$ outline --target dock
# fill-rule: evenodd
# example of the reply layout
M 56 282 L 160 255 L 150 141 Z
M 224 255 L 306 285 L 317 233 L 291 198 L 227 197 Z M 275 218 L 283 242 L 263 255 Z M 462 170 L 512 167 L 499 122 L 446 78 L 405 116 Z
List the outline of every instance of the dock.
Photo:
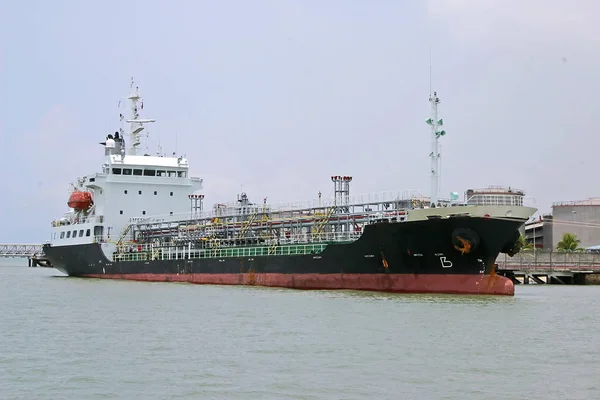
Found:
M 585 252 L 532 251 L 523 251 L 513 257 L 503 254 L 498 257 L 496 263 L 496 270 L 498 274 L 509 278 L 516 284 L 559 284 L 582 285 L 600 285 L 600 254 Z
M 28 258 L 28 267 L 47 267 L 52 268 L 50 262 L 45 258 L 41 244 L 27 244 L 11 243 L 9 244 L 0 244 L 0 258 Z

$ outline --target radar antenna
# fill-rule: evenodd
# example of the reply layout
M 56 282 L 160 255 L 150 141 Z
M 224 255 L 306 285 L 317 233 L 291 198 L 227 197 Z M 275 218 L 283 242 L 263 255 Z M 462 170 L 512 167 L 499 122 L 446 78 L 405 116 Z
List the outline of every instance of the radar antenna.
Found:
M 136 155 L 137 146 L 140 146 L 140 134 L 144 129 L 144 124 L 155 122 L 155 119 L 140 119 L 139 114 L 138 103 L 141 99 L 138 87 L 134 85 L 134 79 L 131 77 L 131 88 L 132 92 L 128 98 L 130 101 L 131 118 L 125 121 L 130 124 L 129 139 L 130 146 L 127 152 L 130 155 Z M 143 110 L 143 101 L 140 106 Z
M 431 117 L 425 121 L 431 126 L 431 137 L 432 137 L 430 158 L 431 160 L 431 206 L 438 203 L 439 188 L 441 181 L 441 176 L 440 172 L 441 166 L 441 153 L 439 139 L 446 134 L 445 130 L 440 129 L 443 125 L 443 119 L 438 119 L 438 105 L 440 102 L 437 92 L 433 92 L 433 95 L 430 94 L 429 100 L 431 104 Z

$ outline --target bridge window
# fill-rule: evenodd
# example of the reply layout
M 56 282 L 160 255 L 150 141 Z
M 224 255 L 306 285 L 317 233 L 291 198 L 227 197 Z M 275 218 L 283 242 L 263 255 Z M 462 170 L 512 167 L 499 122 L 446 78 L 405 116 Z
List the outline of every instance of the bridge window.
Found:
M 113 168 L 112 171 L 113 174 L 121 175 L 122 171 L 122 169 L 120 168 Z
M 103 232 L 103 226 L 95 226 L 94 229 L 94 236 L 102 236 Z
M 122 169 L 123 175 L 132 175 L 132 169 L 126 168 Z
M 91 231 L 92 230 L 88 229 L 86 231 L 86 237 L 89 237 L 91 233 Z
M 65 235 L 65 234 L 64 230 L 62 233 L 61 231 L 60 239 L 64 239 Z
M 186 176 L 186 172 L 184 171 L 178 171 L 178 177 L 180 177 L 185 178 Z
M 162 170 L 158 170 L 156 173 L 156 176 L 160 176 L 163 177 L 167 176 L 167 175 L 166 171 Z
M 170 177 L 176 177 L 177 175 L 176 171 L 168 171 L 169 178 Z
M 145 169 L 144 172 L 144 176 L 154 176 L 156 175 L 156 171 L 152 169 Z
M 133 171 L 133 175 L 140 176 L 142 175 L 142 170 L 140 169 L 134 169 Z

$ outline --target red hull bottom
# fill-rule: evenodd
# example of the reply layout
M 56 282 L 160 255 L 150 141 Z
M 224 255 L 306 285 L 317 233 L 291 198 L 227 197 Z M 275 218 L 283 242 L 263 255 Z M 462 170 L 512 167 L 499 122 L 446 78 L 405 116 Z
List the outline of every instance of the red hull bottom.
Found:
M 119 279 L 141 281 L 164 282 L 186 282 L 198 284 L 239 285 L 274 287 L 313 290 L 359 290 L 385 292 L 410 293 L 442 293 L 455 294 L 514 295 L 514 284 L 510 279 L 497 275 L 422 274 L 291 274 L 269 273 L 240 273 L 236 274 L 90 274 L 84 276 L 92 278 Z

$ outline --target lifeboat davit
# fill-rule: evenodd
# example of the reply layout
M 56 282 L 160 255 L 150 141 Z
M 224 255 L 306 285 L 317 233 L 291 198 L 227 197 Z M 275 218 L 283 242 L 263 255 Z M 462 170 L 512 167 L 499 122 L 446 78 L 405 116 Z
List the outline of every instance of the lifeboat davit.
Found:
M 71 208 L 78 210 L 87 210 L 91 206 L 93 202 L 92 197 L 90 192 L 84 191 L 75 190 L 71 194 L 67 204 Z

